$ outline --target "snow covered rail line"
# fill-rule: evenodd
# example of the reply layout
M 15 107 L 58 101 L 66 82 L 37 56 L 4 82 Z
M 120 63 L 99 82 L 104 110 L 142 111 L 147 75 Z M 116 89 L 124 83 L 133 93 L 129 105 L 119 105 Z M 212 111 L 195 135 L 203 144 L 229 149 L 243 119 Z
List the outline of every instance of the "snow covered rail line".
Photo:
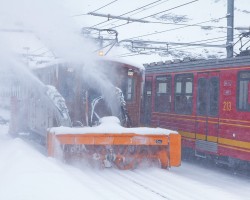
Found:
M 124 175 L 122 175 L 124 174 L 119 172 L 118 171 L 119 175 L 133 183 L 145 189 L 146 190 L 151 192 L 160 197 L 164 199 L 171 200 L 173 199 L 171 198 L 170 198 L 165 195 L 164 195 L 161 193 L 150 188 L 150 187 L 143 184 L 139 182 L 132 178 L 129 178 Z

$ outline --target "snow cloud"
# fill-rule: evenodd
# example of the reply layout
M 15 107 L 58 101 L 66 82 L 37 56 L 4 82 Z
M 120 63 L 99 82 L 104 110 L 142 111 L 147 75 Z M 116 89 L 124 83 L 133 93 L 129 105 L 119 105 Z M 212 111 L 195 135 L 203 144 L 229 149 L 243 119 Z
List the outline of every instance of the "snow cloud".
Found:
M 19 29 L 33 32 L 43 43 L 47 47 L 58 57 L 66 59 L 70 61 L 76 61 L 80 62 L 84 60 L 90 56 L 91 52 L 95 48 L 89 42 L 83 39 L 80 35 L 80 31 L 73 25 L 75 24 L 71 17 L 69 17 L 65 9 L 60 2 L 61 1 L 55 0 L 52 1 L 46 0 L 35 1 L 31 0 L 8 0 L 4 4 L 0 9 L 0 15 L 1 19 L 0 25 L 5 28 L 10 28 L 14 27 Z
M 37 1 L 29 0 L 5 0 L 0 8 L 0 29 L 4 32 L 11 30 L 20 31 L 24 35 L 25 33 L 32 34 L 50 51 L 51 51 L 56 58 L 60 58 L 76 66 L 84 67 L 83 74 L 84 78 L 89 78 L 95 87 L 100 89 L 104 96 L 110 99 L 106 102 L 111 102 L 110 97 L 113 96 L 114 91 L 111 91 L 112 85 L 108 77 L 97 68 L 99 66 L 95 63 L 94 52 L 97 48 L 89 41 L 83 38 L 78 27 L 76 27 L 75 22 L 69 15 L 67 10 L 59 0 L 41 0 Z M 13 63 L 13 58 L 20 61 L 22 60 L 17 57 L 21 55 L 15 55 L 16 52 L 14 47 L 15 45 L 10 46 L 11 41 L 10 37 L 11 33 L 8 33 L 5 40 L 6 41 L 4 47 L 0 47 L 8 56 L 4 56 L 5 60 L 9 62 L 9 66 L 8 69 L 17 72 L 17 67 L 22 69 L 17 73 L 17 76 L 24 75 L 24 72 L 18 73 L 21 71 L 27 71 L 25 63 Z M 22 54 L 25 54 L 25 49 L 27 49 L 27 53 L 28 55 L 29 45 L 22 47 Z M 28 80 L 36 78 L 30 76 Z M 14 42 L 18 43 L 19 41 Z

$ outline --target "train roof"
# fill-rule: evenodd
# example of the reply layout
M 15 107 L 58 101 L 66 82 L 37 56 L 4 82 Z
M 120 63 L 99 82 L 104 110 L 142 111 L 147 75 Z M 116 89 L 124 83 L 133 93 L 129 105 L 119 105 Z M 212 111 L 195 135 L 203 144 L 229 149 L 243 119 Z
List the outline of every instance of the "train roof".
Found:
M 140 64 L 126 60 L 124 59 L 112 57 L 104 56 L 99 58 L 101 59 L 100 60 L 112 61 L 115 62 L 128 65 L 138 69 L 141 70 L 145 70 L 145 67 L 141 64 Z
M 225 68 L 232 67 L 250 66 L 250 56 L 243 56 L 239 57 L 221 59 L 201 60 L 192 60 L 188 59 L 180 60 L 169 61 L 156 63 L 145 64 L 145 73 L 148 74 L 155 73 L 174 72 L 191 71 L 215 69 Z
M 143 64 L 133 63 L 124 59 L 115 58 L 106 56 L 100 57 L 101 56 L 97 57 L 93 57 L 93 60 L 98 61 L 107 61 L 114 62 L 120 64 L 124 64 L 132 67 L 133 68 L 138 69 L 140 71 L 144 71 L 145 69 L 143 65 L 141 65 Z M 56 59 L 50 62 L 37 65 L 33 68 L 36 69 L 41 68 L 45 68 L 50 66 L 63 64 L 66 63 L 71 63 L 69 62 L 68 62 L 63 59 Z

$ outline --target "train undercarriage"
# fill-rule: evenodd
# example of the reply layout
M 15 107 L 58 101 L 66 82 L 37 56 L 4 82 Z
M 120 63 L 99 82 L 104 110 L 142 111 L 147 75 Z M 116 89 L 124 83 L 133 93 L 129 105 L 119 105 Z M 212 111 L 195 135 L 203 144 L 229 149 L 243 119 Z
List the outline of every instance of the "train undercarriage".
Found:
M 229 169 L 234 171 L 238 171 L 243 172 L 241 171 L 248 172 L 250 171 L 250 162 L 234 158 L 233 158 L 229 156 L 220 156 L 215 154 L 211 154 L 211 152 L 207 152 L 195 151 L 195 150 L 191 148 L 183 147 L 182 150 L 182 160 L 193 161 L 194 161 L 200 164 L 209 165 L 214 165 L 223 168 Z

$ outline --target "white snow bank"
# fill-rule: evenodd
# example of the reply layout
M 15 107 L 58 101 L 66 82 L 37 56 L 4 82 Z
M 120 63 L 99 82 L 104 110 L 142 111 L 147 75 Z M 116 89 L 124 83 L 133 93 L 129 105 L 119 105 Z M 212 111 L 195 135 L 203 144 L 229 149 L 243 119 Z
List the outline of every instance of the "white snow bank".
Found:
M 56 200 L 54 199 L 67 200 L 72 199 L 76 200 L 89 199 L 102 199 L 93 191 L 89 190 L 87 186 L 83 187 L 77 180 L 61 168 L 60 164 L 53 159 L 49 159 L 33 149 L 23 141 L 19 139 L 14 139 L 4 140 L 0 139 L 0 177 L 1 175 L 0 184 L 0 199 L 5 200 L 46 200 Z
M 10 111 L 7 109 L 0 107 L 0 116 L 5 119 L 9 120 L 10 118 Z
M 129 128 L 121 127 L 119 119 L 116 117 L 112 116 L 110 117 L 103 117 L 100 121 L 101 124 L 97 126 L 93 127 L 84 127 L 78 128 L 80 127 L 75 128 L 65 127 L 55 127 L 50 129 L 50 132 L 57 134 L 82 134 L 97 133 L 110 134 L 108 133 L 116 134 L 129 133 L 140 134 L 144 135 L 145 134 L 153 134 L 168 135 L 171 133 L 177 134 L 177 132 L 172 130 L 160 128 L 147 128 L 147 127 Z
M 5 124 L 9 122 L 10 120 L 10 111 L 7 109 L 1 108 L 0 106 L 0 124 Z

